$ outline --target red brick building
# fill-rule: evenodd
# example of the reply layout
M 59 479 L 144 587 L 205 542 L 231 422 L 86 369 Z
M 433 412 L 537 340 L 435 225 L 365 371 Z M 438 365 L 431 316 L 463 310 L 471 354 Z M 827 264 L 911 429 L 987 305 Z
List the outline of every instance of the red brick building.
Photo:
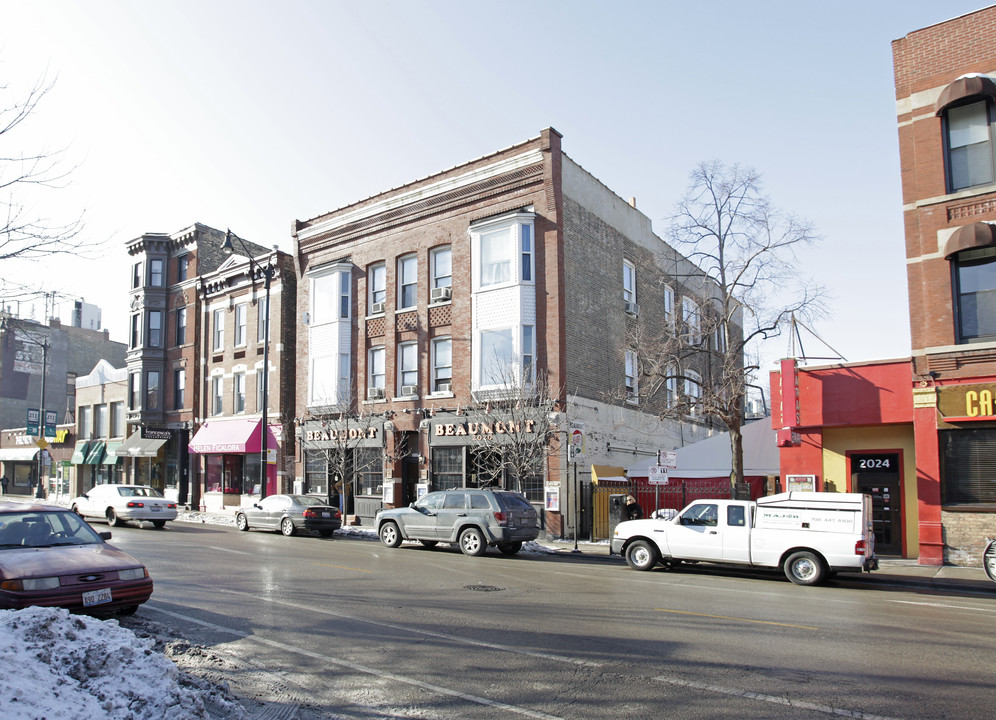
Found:
M 664 424 L 656 419 L 665 394 L 650 402 L 639 387 L 640 359 L 631 339 L 639 325 L 686 327 L 708 311 L 714 288 L 699 271 L 654 234 L 649 220 L 562 152 L 560 133 L 548 128 L 537 138 L 294 225 L 299 280 L 297 410 L 302 452 L 296 476 L 309 491 L 324 493 L 340 473 L 330 469 L 331 448 L 344 438 L 352 442 L 348 513 L 367 523 L 382 505 L 407 504 L 424 491 L 496 483 L 522 490 L 532 502 L 545 506 L 548 533 L 564 532 L 561 509 L 573 507 L 580 487 L 574 478 L 589 478 L 591 465 L 629 466 L 634 460 L 708 436 L 712 421 L 699 415 Z M 539 377 L 547 379 L 554 436 L 541 462 L 517 476 L 500 460 L 511 452 L 507 447 L 482 448 L 481 436 L 511 436 L 508 423 L 536 430 L 542 425 L 511 421 L 500 391 L 515 382 L 531 388 Z M 695 394 L 697 382 L 707 383 L 712 370 L 704 360 L 686 373 L 693 379 L 667 392 Z M 585 453 L 568 473 L 567 433 L 582 433 Z
M 173 234 L 148 233 L 126 244 L 132 259 L 130 334 L 127 355 L 128 386 L 127 413 L 128 437 L 116 451 L 126 464 L 127 481 L 154 485 L 186 504 L 219 508 L 243 502 L 243 495 L 259 494 L 264 343 L 265 299 L 262 267 L 275 267 L 270 292 L 267 423 L 270 427 L 267 446 L 270 453 L 268 493 L 289 490 L 294 454 L 292 434 L 284 435 L 283 427 L 292 425 L 294 400 L 296 277 L 291 256 L 234 238 L 234 254 L 223 251 L 227 232 L 197 224 Z M 255 267 L 245 254 L 252 253 Z
M 889 373 L 871 373 L 872 365 L 832 369 L 801 368 L 795 378 L 775 374 L 771 387 L 790 400 L 794 384 L 798 389 L 799 411 L 785 403 L 775 426 L 794 428 L 804 437 L 801 445 L 783 451 L 783 474 L 810 473 L 823 483 L 840 454 L 850 449 L 805 439 L 807 432 L 830 425 L 828 409 L 848 410 L 870 393 L 873 397 L 890 396 L 888 417 L 878 420 L 910 425 L 913 448 L 902 446 L 898 475 L 905 524 L 903 553 L 925 564 L 977 563 L 983 537 L 996 527 L 996 305 L 996 8 L 991 7 L 913 32 L 893 43 L 912 345 L 909 368 L 892 363 Z M 810 384 L 832 382 L 840 385 L 846 375 L 852 392 L 831 399 Z M 841 425 L 854 427 L 875 418 L 837 413 Z M 888 454 L 893 460 L 903 442 L 896 436 Z M 853 471 L 841 479 L 849 490 L 856 484 Z M 821 459 L 811 449 L 821 447 Z

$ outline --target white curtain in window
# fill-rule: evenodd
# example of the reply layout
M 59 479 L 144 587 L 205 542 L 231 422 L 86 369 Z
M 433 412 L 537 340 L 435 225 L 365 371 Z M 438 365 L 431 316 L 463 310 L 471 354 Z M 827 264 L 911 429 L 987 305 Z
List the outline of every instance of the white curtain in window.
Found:
M 511 281 L 511 270 L 514 247 L 511 241 L 511 229 L 507 228 L 493 232 L 484 234 L 480 237 L 481 255 L 481 286 L 504 283 Z

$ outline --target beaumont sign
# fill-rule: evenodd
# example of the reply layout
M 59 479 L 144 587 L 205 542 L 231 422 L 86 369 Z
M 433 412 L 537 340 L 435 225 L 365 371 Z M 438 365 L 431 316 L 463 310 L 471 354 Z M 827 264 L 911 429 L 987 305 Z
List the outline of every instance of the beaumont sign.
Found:
M 371 426 L 369 427 L 356 427 L 336 429 L 330 428 L 325 428 L 305 431 L 305 439 L 310 442 L 319 441 L 336 441 L 370 439 L 376 439 L 378 427 Z
M 435 423 L 434 430 L 434 436 L 472 436 L 512 434 L 524 432 L 533 434 L 536 420 L 527 420 L 520 422 L 509 421 L 483 422 L 446 423 Z

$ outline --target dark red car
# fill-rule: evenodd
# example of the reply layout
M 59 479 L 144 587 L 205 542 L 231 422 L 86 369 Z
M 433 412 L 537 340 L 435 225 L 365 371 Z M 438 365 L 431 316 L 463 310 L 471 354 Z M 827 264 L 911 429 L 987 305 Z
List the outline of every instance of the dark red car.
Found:
M 108 544 L 111 532 L 97 533 L 76 514 L 63 507 L 39 504 L 0 502 L 0 609 L 19 609 L 30 606 L 52 606 L 89 614 L 132 613 L 152 595 L 153 583 L 145 566 L 129 554 Z

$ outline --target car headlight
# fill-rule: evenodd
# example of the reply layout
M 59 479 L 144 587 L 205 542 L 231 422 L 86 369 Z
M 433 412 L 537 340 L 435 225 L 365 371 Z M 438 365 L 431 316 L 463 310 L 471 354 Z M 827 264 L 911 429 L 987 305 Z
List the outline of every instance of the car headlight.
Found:
M 52 589 L 60 587 L 60 578 L 56 576 L 52 577 L 24 579 L 21 582 L 25 591 L 43 590 Z
M 119 571 L 119 579 L 124 580 L 136 580 L 148 577 L 148 573 L 145 567 L 142 567 Z

